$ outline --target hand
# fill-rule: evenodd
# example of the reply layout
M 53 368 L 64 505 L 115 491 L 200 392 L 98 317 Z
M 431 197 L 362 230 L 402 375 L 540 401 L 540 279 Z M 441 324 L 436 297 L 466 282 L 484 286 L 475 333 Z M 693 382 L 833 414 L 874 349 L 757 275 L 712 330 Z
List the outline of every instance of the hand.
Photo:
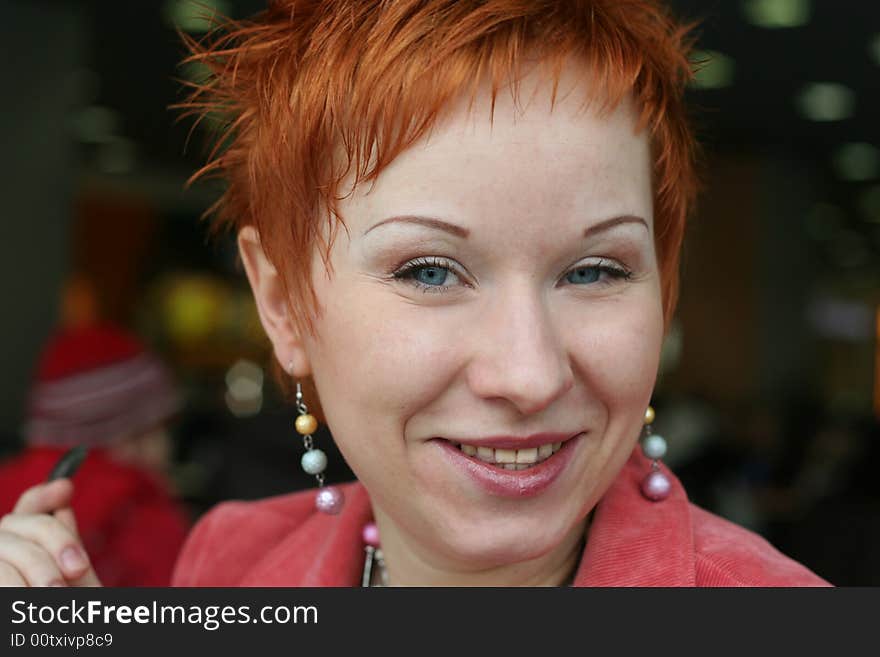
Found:
M 74 515 L 69 505 L 73 492 L 73 483 L 68 479 L 60 479 L 32 487 L 22 494 L 12 512 L 0 519 L 0 586 L 101 586 L 79 536 Z

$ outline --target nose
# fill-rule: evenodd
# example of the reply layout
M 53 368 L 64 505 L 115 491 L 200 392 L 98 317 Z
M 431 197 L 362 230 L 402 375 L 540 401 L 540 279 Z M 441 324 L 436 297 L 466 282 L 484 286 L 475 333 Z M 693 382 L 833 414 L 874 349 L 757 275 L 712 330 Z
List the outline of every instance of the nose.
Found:
M 520 290 L 497 297 L 474 327 L 475 349 L 467 370 L 467 381 L 473 393 L 484 399 L 506 399 L 525 415 L 535 414 L 545 409 L 571 389 L 574 379 L 570 361 L 550 311 L 538 295 Z

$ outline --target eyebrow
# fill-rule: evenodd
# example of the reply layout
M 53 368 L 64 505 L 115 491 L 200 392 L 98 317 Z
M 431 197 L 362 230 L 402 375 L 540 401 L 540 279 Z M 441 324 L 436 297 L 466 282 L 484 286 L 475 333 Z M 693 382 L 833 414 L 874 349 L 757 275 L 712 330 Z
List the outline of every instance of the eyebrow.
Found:
M 465 239 L 469 236 L 470 232 L 468 229 L 442 220 L 434 217 L 430 217 L 413 215 L 405 215 L 391 217 L 383 220 L 374 225 L 364 232 L 365 235 L 376 228 L 383 225 L 396 222 L 409 223 L 420 225 L 444 231 Z
M 584 238 L 589 237 L 597 233 L 606 231 L 621 224 L 631 223 L 642 224 L 650 234 L 650 229 L 645 219 L 641 217 L 633 215 L 621 215 L 604 220 L 585 229 L 584 234 Z
M 364 232 L 364 235 L 383 225 L 398 222 L 415 224 L 447 232 L 461 238 L 466 239 L 470 233 L 468 229 L 434 217 L 414 215 L 404 215 L 387 218 L 374 225 Z M 597 233 L 606 231 L 621 224 L 630 223 L 641 223 L 646 230 L 650 230 L 645 219 L 634 215 L 621 215 L 604 220 L 589 227 L 584 232 L 584 237 L 590 237 Z

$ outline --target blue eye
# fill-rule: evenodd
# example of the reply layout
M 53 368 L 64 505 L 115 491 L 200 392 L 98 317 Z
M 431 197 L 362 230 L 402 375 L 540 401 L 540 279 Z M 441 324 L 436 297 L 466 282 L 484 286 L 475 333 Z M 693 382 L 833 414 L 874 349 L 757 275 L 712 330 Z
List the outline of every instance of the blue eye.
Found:
M 627 280 L 632 277 L 632 273 L 617 266 L 606 264 L 606 260 L 594 265 L 586 265 L 574 268 L 566 274 L 565 279 L 566 282 L 578 285 L 583 285 L 611 283 L 611 279 L 623 279 Z
M 599 267 L 595 266 L 590 266 L 588 267 L 579 267 L 569 272 L 566 276 L 566 281 L 572 283 L 595 283 L 599 278 L 601 272 Z
M 401 280 L 424 292 L 441 293 L 450 292 L 460 285 L 467 285 L 456 271 L 460 271 L 453 261 L 435 257 L 415 259 L 407 263 L 392 274 L 394 279 Z M 598 264 L 576 267 L 568 272 L 563 279 L 568 283 L 583 286 L 611 284 L 614 279 L 630 279 L 632 275 L 629 271 L 604 261 Z
M 393 274 L 394 278 L 406 281 L 425 292 L 436 292 L 440 293 L 450 291 L 456 284 L 461 282 L 453 267 L 449 261 L 443 259 L 431 257 L 432 258 L 419 258 L 406 264 Z
M 414 279 L 423 284 L 430 285 L 442 285 L 445 281 L 449 272 L 448 269 L 434 266 L 420 266 L 413 269 Z

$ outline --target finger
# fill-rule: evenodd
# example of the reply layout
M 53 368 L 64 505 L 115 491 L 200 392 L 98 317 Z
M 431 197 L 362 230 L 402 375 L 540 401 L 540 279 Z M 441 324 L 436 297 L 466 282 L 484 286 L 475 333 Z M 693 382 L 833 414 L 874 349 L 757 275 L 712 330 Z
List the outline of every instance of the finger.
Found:
M 27 489 L 19 498 L 12 513 L 47 513 L 69 505 L 73 490 L 73 483 L 68 479 L 59 479 L 52 482 L 41 484 Z
M 82 545 L 82 541 L 79 534 L 75 515 L 70 507 L 66 507 L 55 511 L 54 517 L 66 527 L 77 539 L 80 545 Z M 83 575 L 78 578 L 72 579 L 68 578 L 68 584 L 72 586 L 83 587 L 99 587 L 103 586 L 98 577 L 93 566 L 90 566 Z M 88 553 L 84 550 L 86 557 Z
M 0 522 L 0 529 L 28 540 L 43 549 L 54 558 L 57 567 L 67 580 L 74 580 L 83 576 L 90 566 L 88 557 L 78 538 L 63 524 L 52 515 L 44 514 L 18 514 L 6 515 Z
M 19 587 L 28 585 L 26 581 L 19 571 L 12 565 L 2 561 L 0 561 L 0 586 L 6 587 L 17 586 Z
M 78 531 L 75 515 L 71 508 L 64 508 L 55 512 L 55 517 L 60 521 L 80 540 L 80 544 L 82 544 Z M 80 578 L 67 582 L 72 586 L 83 587 L 99 587 L 103 586 L 98 577 L 92 565 Z
M 74 580 L 68 580 L 68 585 L 76 587 L 99 587 L 103 586 L 98 577 L 94 569 L 90 567 L 83 576 Z
M 81 541 L 75 516 L 71 508 L 67 507 L 56 510 L 53 514 L 55 518 L 71 532 L 71 534 Z
M 24 579 L 27 586 L 57 586 L 64 585 L 65 581 L 63 576 L 57 566 L 54 558 L 44 549 L 31 541 L 16 534 L 0 529 L 0 561 L 15 568 Z

